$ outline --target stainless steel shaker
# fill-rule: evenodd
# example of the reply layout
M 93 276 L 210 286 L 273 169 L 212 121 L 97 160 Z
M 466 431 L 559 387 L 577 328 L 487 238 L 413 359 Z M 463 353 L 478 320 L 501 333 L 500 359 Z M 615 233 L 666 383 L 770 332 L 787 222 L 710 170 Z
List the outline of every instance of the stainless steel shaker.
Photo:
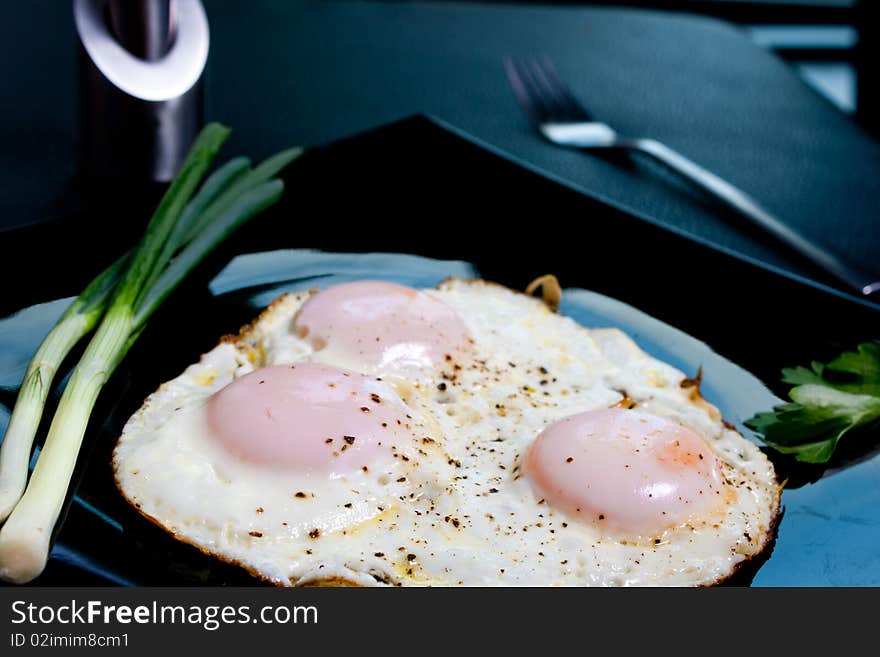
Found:
M 79 42 L 78 54 L 80 165 L 85 175 L 167 181 L 173 177 L 203 122 L 203 76 L 209 48 L 209 30 L 204 8 L 200 0 L 73 0 L 73 10 Z

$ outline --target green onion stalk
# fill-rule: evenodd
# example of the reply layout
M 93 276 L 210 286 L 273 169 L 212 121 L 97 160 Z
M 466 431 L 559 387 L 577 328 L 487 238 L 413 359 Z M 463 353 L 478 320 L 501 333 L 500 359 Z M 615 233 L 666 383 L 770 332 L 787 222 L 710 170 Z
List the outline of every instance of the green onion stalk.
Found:
M 189 199 L 229 132 L 227 128 L 212 123 L 200 133 L 178 175 L 160 203 L 138 247 L 128 259 L 122 275 L 106 302 L 106 312 L 65 388 L 28 486 L 0 531 L 0 579 L 22 584 L 42 573 L 48 557 L 53 529 L 63 505 L 86 428 L 100 391 L 161 303 L 209 252 L 241 224 L 278 200 L 284 188 L 280 180 L 269 180 L 300 153 L 299 148 L 285 151 L 252 170 L 239 159 L 222 168 L 203 187 L 204 196 Z M 38 421 L 46 393 L 43 381 L 33 394 L 23 388 L 25 396 L 20 424 L 33 426 L 35 413 Z M 55 364 L 76 334 L 84 335 L 86 323 L 78 321 L 76 331 L 65 329 L 65 339 L 52 346 L 49 361 Z M 21 444 L 7 450 L 4 440 L 4 450 L 12 453 L 10 471 L 21 465 Z M 177 242 L 187 242 L 176 254 Z M 29 453 L 32 434 L 25 451 Z
M 54 378 L 68 354 L 82 338 L 93 330 L 105 313 L 109 300 L 125 269 L 131 254 L 127 253 L 98 275 L 70 305 L 36 351 L 27 368 L 3 441 L 0 445 L 0 523 L 7 518 L 25 490 L 31 449 Z M 205 227 L 200 220 L 209 206 L 238 178 L 251 167 L 247 158 L 235 158 L 211 175 L 182 213 L 165 245 L 162 259 L 166 260 L 176 251 L 190 242 Z
M 7 518 L 23 493 L 25 488 L 32 445 L 53 380 L 65 357 L 81 338 L 93 330 L 104 313 L 107 302 L 127 262 L 125 255 L 95 278 L 67 309 L 36 351 L 27 368 L 0 450 L 0 523 Z

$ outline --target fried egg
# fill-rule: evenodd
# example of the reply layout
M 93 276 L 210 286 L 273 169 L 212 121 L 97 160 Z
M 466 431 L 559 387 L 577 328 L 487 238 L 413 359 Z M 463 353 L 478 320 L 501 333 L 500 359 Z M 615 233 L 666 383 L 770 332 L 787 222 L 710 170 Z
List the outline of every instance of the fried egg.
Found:
M 583 327 L 531 297 L 484 281 L 451 279 L 433 289 L 417 290 L 386 282 L 362 281 L 282 296 L 238 336 L 228 338 L 150 396 L 126 424 L 112 456 L 117 488 L 138 511 L 183 541 L 276 584 L 528 586 L 710 585 L 724 580 L 771 545 L 779 508 L 780 488 L 769 460 L 699 395 L 699 381 L 648 355 L 618 329 Z

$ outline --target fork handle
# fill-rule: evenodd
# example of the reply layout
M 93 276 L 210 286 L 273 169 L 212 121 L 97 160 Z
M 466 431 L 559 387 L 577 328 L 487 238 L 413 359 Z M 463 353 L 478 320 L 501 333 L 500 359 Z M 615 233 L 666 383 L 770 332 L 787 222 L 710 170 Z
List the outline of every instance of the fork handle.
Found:
M 672 149 L 653 139 L 640 139 L 632 141 L 630 146 L 667 166 L 784 243 L 804 257 L 865 297 L 880 292 L 880 281 L 872 281 L 869 277 L 842 261 L 835 255 L 813 243 L 771 214 L 746 193 Z

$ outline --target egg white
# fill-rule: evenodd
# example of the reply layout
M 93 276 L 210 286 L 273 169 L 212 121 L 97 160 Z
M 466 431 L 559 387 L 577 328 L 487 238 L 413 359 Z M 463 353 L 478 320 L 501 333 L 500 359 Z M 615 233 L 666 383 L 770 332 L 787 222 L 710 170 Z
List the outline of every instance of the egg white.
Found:
M 236 338 L 227 339 L 149 397 L 124 428 L 112 458 L 118 487 L 131 503 L 174 536 L 278 584 L 293 585 L 321 582 L 382 585 L 705 585 L 721 581 L 769 545 L 779 508 L 779 489 L 772 466 L 758 448 L 729 427 L 682 372 L 645 354 L 619 329 L 589 329 L 551 311 L 538 300 L 483 281 L 450 280 L 426 292 L 458 311 L 473 337 L 473 359 L 444 363 L 432 376 L 406 380 L 391 373 L 383 378 L 413 410 L 412 441 L 401 448 L 412 458 L 390 458 L 348 477 L 299 477 L 237 462 L 205 436 L 203 406 L 210 395 L 256 367 L 325 358 L 290 330 L 291 320 L 310 293 L 284 295 Z M 520 470 L 520 459 L 539 432 L 550 423 L 579 412 L 614 406 L 623 403 L 675 420 L 698 432 L 719 460 L 725 483 L 711 512 L 653 536 L 623 536 L 557 511 L 538 497 Z

